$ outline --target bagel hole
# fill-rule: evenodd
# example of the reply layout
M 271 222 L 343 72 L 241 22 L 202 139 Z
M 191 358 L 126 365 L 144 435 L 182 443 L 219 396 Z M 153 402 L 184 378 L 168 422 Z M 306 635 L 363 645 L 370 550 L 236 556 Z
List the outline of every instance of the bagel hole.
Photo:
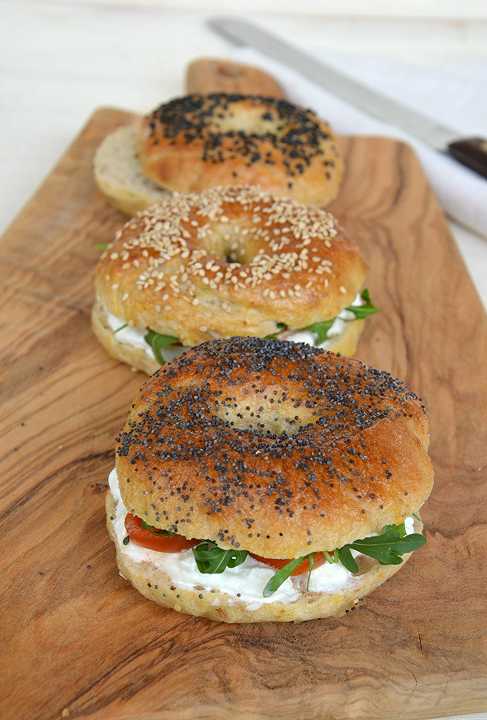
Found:
M 247 227 L 240 223 L 233 225 L 226 223 L 220 223 L 212 225 L 211 232 L 207 233 L 204 239 L 204 243 L 207 251 L 219 259 L 225 261 L 226 263 L 242 265 L 250 263 L 253 258 L 261 252 L 260 245 L 253 236 L 254 228 L 251 224 Z
M 315 422 L 316 418 L 310 409 L 306 407 L 304 401 L 292 399 L 281 390 L 265 390 L 263 394 L 254 394 L 236 398 L 224 398 L 216 404 L 215 414 L 228 425 L 239 430 L 247 430 L 255 434 L 266 436 L 291 436 L 297 434 L 302 428 Z
M 243 264 L 242 262 L 242 258 L 241 254 L 238 253 L 238 249 L 234 249 L 236 250 L 227 250 L 225 256 L 225 261 L 228 263 L 239 264 Z

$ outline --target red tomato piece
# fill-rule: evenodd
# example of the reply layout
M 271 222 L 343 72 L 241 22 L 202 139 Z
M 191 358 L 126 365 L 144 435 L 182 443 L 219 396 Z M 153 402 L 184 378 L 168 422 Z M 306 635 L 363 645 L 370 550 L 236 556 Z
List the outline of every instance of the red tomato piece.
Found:
M 266 558 L 253 554 L 253 557 L 257 560 L 273 567 L 279 569 L 287 564 L 292 560 L 284 559 Z M 309 568 L 309 562 L 306 558 L 290 575 L 295 576 L 308 572 Z M 314 569 L 322 565 L 326 560 L 323 553 L 315 552 L 313 558 L 314 562 L 312 568 Z
M 181 551 L 189 548 L 198 543 L 200 541 L 192 539 L 190 540 L 178 534 L 167 535 L 152 531 L 144 527 L 142 519 L 135 515 L 128 513 L 125 518 L 125 527 L 130 541 L 147 548 L 158 551 L 172 553 Z

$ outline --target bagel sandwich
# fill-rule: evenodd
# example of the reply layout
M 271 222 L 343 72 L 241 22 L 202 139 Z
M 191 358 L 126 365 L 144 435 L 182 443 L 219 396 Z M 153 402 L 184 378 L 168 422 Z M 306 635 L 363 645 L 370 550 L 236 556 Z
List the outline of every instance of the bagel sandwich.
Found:
M 253 338 L 234 338 L 203 343 L 158 371 L 141 388 L 118 439 L 115 467 L 110 474 L 106 505 L 108 531 L 115 545 L 119 573 L 146 597 L 159 604 L 183 612 L 225 622 L 298 621 L 342 615 L 391 576 L 425 543 L 419 511 L 432 489 L 433 473 L 428 453 L 428 422 L 421 400 L 402 383 L 389 374 L 308 345 Z
M 376 310 L 364 285 L 366 266 L 357 248 L 331 213 L 319 208 L 302 205 L 291 199 L 276 197 L 256 187 L 213 188 L 203 193 L 175 194 L 139 213 L 120 230 L 99 261 L 95 276 L 96 296 L 92 316 L 93 329 L 99 340 L 111 356 L 149 374 L 190 347 L 211 339 L 235 336 L 271 337 L 309 344 L 353 356 L 366 318 Z
M 100 190 L 116 208 L 130 215 L 163 198 L 169 192 L 198 192 L 215 186 L 242 185 L 256 185 L 279 196 L 288 196 L 306 204 L 327 205 L 337 196 L 343 172 L 343 166 L 331 128 L 310 110 L 304 110 L 283 99 L 232 93 L 189 94 L 163 104 L 146 116 L 139 117 L 133 124 L 121 127 L 106 137 L 96 152 L 94 163 L 95 180 Z

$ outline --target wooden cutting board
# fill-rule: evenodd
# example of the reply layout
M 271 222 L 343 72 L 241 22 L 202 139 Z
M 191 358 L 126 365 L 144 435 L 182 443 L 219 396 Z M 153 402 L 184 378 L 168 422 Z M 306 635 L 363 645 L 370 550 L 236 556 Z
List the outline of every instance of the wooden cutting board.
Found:
M 403 378 L 426 399 L 430 410 L 436 485 L 424 512 L 429 544 L 398 574 L 344 618 L 299 624 L 231 626 L 166 611 L 141 598 L 116 572 L 114 550 L 105 530 L 104 496 L 107 475 L 113 464 L 113 442 L 142 377 L 108 358 L 89 330 L 93 270 L 100 253 L 95 244 L 108 241 L 124 219 L 96 192 L 91 171 L 94 149 L 107 133 L 128 120 L 128 114 L 112 109 L 98 110 L 5 235 L 1 247 L 2 299 L 0 329 L 2 344 L 0 519 L 1 525 L 0 594 L 0 717 L 8 719 L 109 718 L 173 720 L 343 720 L 414 720 L 487 709 L 487 323 L 482 307 L 416 157 L 406 145 L 388 139 L 356 137 L 339 140 L 348 171 L 334 208 L 362 248 L 370 264 L 369 287 L 382 312 L 368 321 L 359 354 L 362 359 Z

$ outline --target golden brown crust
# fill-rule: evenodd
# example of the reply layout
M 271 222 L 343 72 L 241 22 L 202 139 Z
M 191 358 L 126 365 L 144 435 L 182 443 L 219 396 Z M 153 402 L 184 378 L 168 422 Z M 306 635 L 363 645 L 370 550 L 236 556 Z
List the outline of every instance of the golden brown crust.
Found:
M 299 344 L 250 338 L 235 338 L 225 341 L 214 341 L 192 349 L 154 375 L 141 390 L 119 439 L 116 463 L 122 495 L 127 508 L 151 524 L 194 538 L 212 539 L 223 547 L 240 547 L 265 557 L 292 558 L 314 551 L 333 549 L 380 531 L 386 524 L 397 523 L 420 507 L 431 492 L 433 473 L 427 450 L 429 438 L 427 417 L 419 399 L 399 381 L 362 363 Z
M 115 544 L 117 564 L 121 575 L 129 582 L 146 598 L 162 606 L 192 615 L 206 617 L 212 620 L 231 623 L 274 622 L 298 622 L 321 618 L 341 616 L 398 571 L 411 556 L 403 556 L 403 564 L 382 566 L 377 563 L 368 563 L 366 572 L 358 576 L 354 585 L 338 592 L 330 593 L 303 592 L 297 600 L 290 603 L 274 602 L 252 607 L 223 592 L 216 590 L 209 591 L 200 586 L 194 589 L 184 589 L 176 586 L 169 576 L 151 563 L 147 562 L 134 562 L 124 551 L 117 538 L 112 519 L 115 507 L 113 497 L 107 492 L 106 503 L 107 525 L 109 535 Z
M 190 346 L 215 337 L 244 336 L 266 336 L 276 332 L 277 323 L 284 323 L 291 329 L 303 328 L 312 323 L 332 318 L 353 301 L 364 280 L 366 267 L 355 244 L 349 239 L 331 214 L 321 209 L 303 206 L 289 199 L 280 199 L 254 188 L 213 188 L 202 194 L 175 195 L 151 207 L 131 220 L 118 232 L 112 245 L 102 256 L 96 270 L 96 296 L 112 314 L 137 327 L 148 327 L 160 333 L 177 336 L 184 345 Z
M 179 192 L 198 192 L 215 186 L 242 185 L 256 185 L 277 195 L 292 197 L 302 203 L 313 205 L 328 205 L 337 195 L 343 171 L 342 163 L 331 128 L 311 111 L 300 108 L 285 100 L 251 95 L 215 93 L 208 95 L 187 95 L 162 105 L 140 122 L 139 157 L 144 175 L 162 187 Z
M 258 68 L 251 65 L 234 62 L 226 59 L 200 58 L 189 63 L 186 73 L 186 81 L 185 86 L 188 94 L 226 93 L 253 94 L 269 97 L 284 98 L 284 92 L 278 83 L 272 76 Z
M 149 356 L 147 352 L 139 348 L 121 341 L 120 335 L 114 334 L 108 323 L 105 311 L 100 303 L 96 301 L 92 310 L 92 327 L 96 336 L 110 356 L 125 363 L 138 370 L 150 375 L 161 368 L 157 361 Z M 328 350 L 347 356 L 352 356 L 355 352 L 363 327 L 364 320 L 354 320 L 346 323 L 343 333 L 330 339 L 327 343 Z

